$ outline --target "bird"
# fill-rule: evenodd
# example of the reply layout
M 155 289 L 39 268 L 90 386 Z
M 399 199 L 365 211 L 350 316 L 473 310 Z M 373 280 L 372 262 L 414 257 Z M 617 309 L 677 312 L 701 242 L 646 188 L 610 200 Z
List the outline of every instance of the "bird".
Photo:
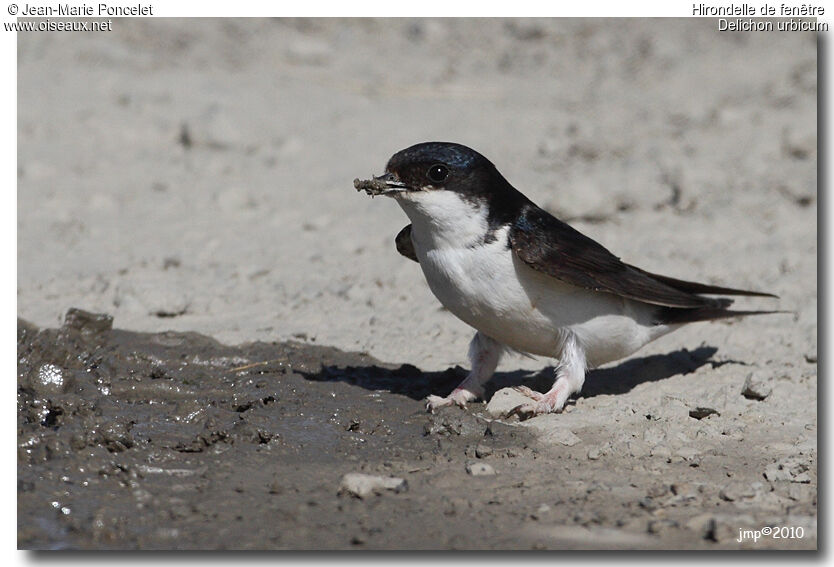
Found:
M 622 261 L 605 247 L 549 213 L 518 191 L 486 157 L 465 145 L 449 142 L 422 142 L 395 153 L 387 163 L 384 174 L 369 180 L 354 179 L 356 190 L 394 198 L 411 222 L 394 237 L 398 252 L 419 264 L 431 291 L 447 310 L 476 330 L 467 352 L 471 369 L 463 381 L 447 396 L 429 395 L 425 407 L 432 412 L 444 406 L 463 406 L 484 396 L 484 384 L 490 380 L 505 352 L 514 352 L 557 359 L 554 383 L 546 393 L 523 386 L 516 387 L 528 400 L 509 411 L 522 418 L 562 411 L 570 396 L 581 391 L 588 369 L 632 355 L 646 344 L 689 323 L 772 312 L 728 310 L 733 299 L 709 295 L 778 297 L 772 294 L 697 283 L 651 273 Z

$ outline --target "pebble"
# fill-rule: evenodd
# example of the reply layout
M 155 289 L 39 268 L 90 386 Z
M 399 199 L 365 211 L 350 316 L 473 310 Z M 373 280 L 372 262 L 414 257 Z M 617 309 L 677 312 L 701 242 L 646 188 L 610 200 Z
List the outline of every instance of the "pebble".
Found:
M 477 458 L 483 458 L 489 456 L 493 454 L 493 450 L 490 446 L 483 444 L 478 444 L 475 449 L 475 454 Z
M 348 473 L 342 477 L 339 492 L 341 494 L 348 494 L 362 499 L 373 494 L 380 494 L 385 491 L 403 492 L 407 490 L 407 483 L 403 478 L 368 475 L 360 473 Z
M 720 413 L 716 409 L 707 407 L 697 407 L 689 411 L 689 416 L 696 419 L 700 420 L 712 415 L 716 415 L 720 416 Z
M 466 470 L 470 475 L 475 476 L 488 476 L 495 475 L 496 473 L 495 469 L 491 466 L 485 463 L 471 463 L 466 465 Z
M 767 398 L 772 392 L 772 388 L 768 386 L 765 378 L 755 371 L 748 374 L 741 393 L 745 398 L 758 401 L 761 401 Z
M 501 418 L 507 416 L 511 410 L 520 405 L 530 402 L 530 399 L 513 388 L 504 388 L 499 390 L 494 394 L 485 408 L 487 413 L 491 416 Z

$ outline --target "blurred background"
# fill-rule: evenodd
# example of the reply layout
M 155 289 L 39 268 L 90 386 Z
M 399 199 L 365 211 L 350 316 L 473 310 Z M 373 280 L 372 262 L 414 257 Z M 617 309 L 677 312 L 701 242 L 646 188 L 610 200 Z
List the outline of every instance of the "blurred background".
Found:
M 628 19 L 308 19 L 116 19 L 110 33 L 18 33 L 18 314 L 39 326 L 57 326 L 70 306 L 114 314 L 116 327 L 147 330 L 196 330 L 228 343 L 293 339 L 369 352 L 380 359 L 436 369 L 463 362 L 471 330 L 439 307 L 416 265 L 396 253 L 392 238 L 408 221 L 393 201 L 355 193 L 351 180 L 381 173 L 390 154 L 420 141 L 460 141 L 486 155 L 517 188 L 632 264 L 676 277 L 778 293 L 779 307 L 797 312 L 793 320 L 771 317 L 735 325 L 694 326 L 650 346 L 651 353 L 721 342 L 723 355 L 749 359 L 816 352 L 816 35 L 809 33 L 718 33 L 716 20 Z M 514 359 L 510 365 L 539 367 L 541 362 Z

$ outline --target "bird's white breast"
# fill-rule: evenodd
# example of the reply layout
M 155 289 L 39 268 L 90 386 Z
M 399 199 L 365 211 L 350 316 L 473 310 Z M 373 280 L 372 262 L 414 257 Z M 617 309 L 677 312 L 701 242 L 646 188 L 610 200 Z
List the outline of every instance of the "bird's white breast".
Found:
M 468 324 L 491 337 L 517 350 L 539 355 L 559 357 L 565 337 L 572 332 L 583 345 L 589 362 L 595 365 L 627 356 L 669 329 L 652 325 L 650 307 L 614 295 L 590 291 L 569 285 L 533 269 L 520 261 L 508 245 L 509 226 L 498 227 L 487 237 L 489 227 L 485 208 L 450 191 L 411 192 L 397 199 L 412 222 L 412 239 L 416 253 L 430 289 L 447 309 Z

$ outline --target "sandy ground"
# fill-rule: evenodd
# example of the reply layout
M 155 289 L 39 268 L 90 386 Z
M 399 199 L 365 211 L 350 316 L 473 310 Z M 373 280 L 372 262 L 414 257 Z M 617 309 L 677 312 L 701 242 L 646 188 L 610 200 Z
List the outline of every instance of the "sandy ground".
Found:
M 686 547 L 816 547 L 816 232 L 816 36 L 805 33 L 719 33 L 709 20 L 116 20 L 111 33 L 18 34 L 18 316 L 39 327 L 59 327 L 70 306 L 113 315 L 118 332 L 34 331 L 26 323 L 19 344 L 19 544 L 23 547 L 303 547 L 427 548 Z M 438 306 L 415 264 L 396 254 L 392 237 L 408 222 L 394 202 L 357 195 L 350 181 L 381 172 L 388 156 L 405 146 L 432 139 L 462 142 L 487 155 L 516 187 L 634 265 L 680 278 L 775 292 L 779 301 L 742 301 L 740 307 L 788 309 L 793 314 L 693 325 L 651 344 L 634 358 L 591 373 L 584 392 L 563 414 L 498 425 L 484 403 L 432 416 L 422 413 L 420 396 L 453 387 L 473 331 Z M 403 478 L 409 489 L 359 499 L 338 491 L 350 471 Z M 496 386 L 547 380 L 550 360 L 505 359 Z M 197 437 L 166 395 L 193 386 L 194 424 L 225 451 L 184 451 Z M 803 527 L 804 538 L 734 542 L 738 528 Z M 124 499 L 87 501 L 91 466 L 123 471 L 92 475 Z M 240 365 L 298 356 L 305 373 Z M 195 378 L 171 360 L 220 361 Z M 75 377 L 56 390 L 48 382 L 57 371 L 97 376 L 91 383 Z M 246 390 L 244 375 L 277 391 L 260 397 Z M 182 351 L 159 353 L 151 346 L 159 336 L 171 338 Z M 375 438 L 362 419 L 389 424 L 392 433 Z M 141 394 L 108 390 L 108 384 L 132 379 Z M 248 426 L 245 441 L 221 433 L 240 421 Z M 489 464 L 497 475 L 472 475 L 474 464 Z M 333 537 L 319 541 L 315 527 L 330 526 Z M 118 431 L 111 436 L 94 433 L 110 422 Z M 357 450 L 362 431 L 372 442 Z M 487 537 L 471 536 L 473 521 Z

